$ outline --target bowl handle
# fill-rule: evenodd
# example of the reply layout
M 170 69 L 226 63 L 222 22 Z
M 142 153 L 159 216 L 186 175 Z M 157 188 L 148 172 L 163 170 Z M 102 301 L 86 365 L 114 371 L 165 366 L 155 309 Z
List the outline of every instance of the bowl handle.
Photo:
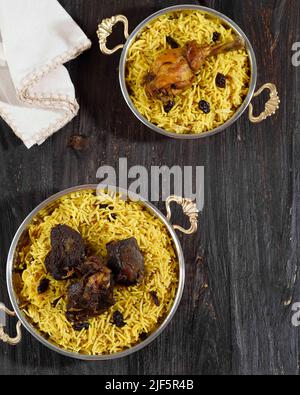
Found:
M 5 325 L 0 321 L 0 341 L 1 341 L 10 345 L 15 346 L 20 343 L 22 339 L 21 327 L 21 323 L 19 320 L 16 326 L 16 328 L 17 334 L 15 338 L 12 338 L 4 332 L 4 327 Z M 8 315 L 10 316 L 14 316 L 17 315 L 13 312 L 9 310 L 1 303 L 0 304 L 0 313 L 3 312 Z
M 257 117 L 256 118 L 253 114 L 253 107 L 252 103 L 250 103 L 249 108 L 249 118 L 252 123 L 259 123 L 271 116 L 274 115 L 279 108 L 280 103 L 280 99 L 278 93 L 277 88 L 274 84 L 270 83 L 264 85 L 255 93 L 253 97 L 257 97 L 258 96 L 267 88 L 270 92 L 270 98 L 266 104 L 265 106 L 265 110 Z
M 170 196 L 166 202 L 167 218 L 170 222 L 172 215 L 171 208 L 170 206 L 172 202 L 175 202 L 181 206 L 183 210 L 184 214 L 188 216 L 191 224 L 191 226 L 189 229 L 185 229 L 180 226 L 176 225 L 173 225 L 174 229 L 180 231 L 185 234 L 190 235 L 196 233 L 198 228 L 198 218 L 199 212 L 197 208 L 196 203 L 190 199 L 188 199 L 176 196 Z
M 127 40 L 129 36 L 129 25 L 128 20 L 125 16 L 121 15 L 117 15 L 110 18 L 104 19 L 98 26 L 97 35 L 99 39 L 100 49 L 103 54 L 110 55 L 123 48 L 124 46 L 125 45 L 121 44 L 112 49 L 107 48 L 107 41 L 108 37 L 112 34 L 113 28 L 118 22 L 122 22 L 124 25 L 124 35 L 126 39 Z

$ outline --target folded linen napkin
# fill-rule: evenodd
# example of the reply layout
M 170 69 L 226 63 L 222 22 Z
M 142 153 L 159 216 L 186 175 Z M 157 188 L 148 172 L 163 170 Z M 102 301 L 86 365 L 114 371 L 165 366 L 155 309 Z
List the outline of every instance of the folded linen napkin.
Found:
M 79 107 L 75 97 L 75 91 L 68 72 L 63 64 L 76 57 L 91 46 L 90 41 L 75 22 L 56 0 L 0 0 L 0 115 L 29 149 L 35 144 L 40 144 L 70 121 L 77 114 Z

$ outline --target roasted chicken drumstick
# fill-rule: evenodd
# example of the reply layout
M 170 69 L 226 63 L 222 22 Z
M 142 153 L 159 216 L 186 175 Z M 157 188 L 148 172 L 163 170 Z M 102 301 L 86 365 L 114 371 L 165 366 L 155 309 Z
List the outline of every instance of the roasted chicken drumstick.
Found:
M 245 45 L 243 40 L 238 37 L 233 41 L 215 46 L 205 45 L 199 45 L 195 40 L 187 43 L 184 47 L 166 50 L 157 58 L 152 66 L 150 71 L 145 78 L 145 86 L 148 93 L 152 98 L 159 99 L 165 103 L 181 91 L 190 87 L 195 79 L 195 75 L 199 72 L 204 62 L 207 58 L 231 51 L 242 49 Z

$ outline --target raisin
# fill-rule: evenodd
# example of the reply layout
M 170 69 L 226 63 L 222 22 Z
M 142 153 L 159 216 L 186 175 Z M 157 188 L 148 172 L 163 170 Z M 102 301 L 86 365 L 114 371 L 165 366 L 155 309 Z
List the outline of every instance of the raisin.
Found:
M 213 35 L 213 39 L 212 37 L 213 42 L 216 42 L 220 40 L 221 34 L 218 32 L 214 32 Z
M 41 294 L 45 293 L 49 288 L 50 283 L 49 279 L 45 278 L 41 280 L 40 283 L 38 287 L 38 293 Z
M 81 331 L 83 329 L 88 330 L 90 325 L 88 324 L 90 323 L 75 323 L 73 326 L 74 330 L 77 331 Z
M 170 36 L 167 36 L 166 38 L 167 44 L 171 46 L 172 49 L 175 49 L 180 47 L 180 45 L 176 42 L 177 41 Z
M 152 291 L 151 293 L 150 291 L 150 295 L 152 296 L 153 301 L 156 306 L 160 306 L 160 304 L 159 300 L 157 296 L 157 293 L 155 291 Z
M 119 311 L 115 311 L 113 314 L 113 323 L 119 328 L 121 328 L 125 326 L 126 324 L 126 322 L 124 322 L 124 318 L 122 313 Z
M 175 102 L 171 100 L 166 104 L 164 106 L 164 110 L 167 114 L 168 113 L 172 110 L 173 106 L 174 108 Z
M 203 100 L 202 99 L 199 103 L 199 109 L 203 111 L 204 114 L 206 114 L 210 113 L 211 109 L 210 110 L 210 105 L 207 101 Z
M 143 341 L 147 339 L 148 335 L 146 332 L 142 332 L 139 336 L 140 340 Z
M 218 73 L 216 77 L 216 83 L 217 87 L 221 88 L 225 88 L 226 86 L 226 76 L 220 73 Z
M 111 216 L 108 217 L 109 222 L 115 221 L 117 218 L 117 214 L 113 213 L 109 215 Z

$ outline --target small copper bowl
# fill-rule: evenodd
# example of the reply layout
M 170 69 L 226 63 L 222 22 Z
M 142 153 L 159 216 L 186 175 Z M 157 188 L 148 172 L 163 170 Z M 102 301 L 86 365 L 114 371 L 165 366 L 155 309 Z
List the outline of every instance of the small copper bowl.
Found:
M 17 336 L 13 338 L 6 334 L 4 328 L 6 324 L 0 321 L 0 340 L 6 343 L 14 346 L 20 343 L 22 339 L 21 326 L 22 326 L 41 343 L 50 349 L 58 353 L 68 357 L 90 361 L 109 360 L 124 357 L 132 354 L 142 349 L 154 341 L 164 330 L 170 322 L 177 310 L 181 300 L 184 288 L 185 280 L 185 264 L 184 257 L 180 242 L 175 230 L 179 230 L 183 233 L 190 235 L 197 231 L 198 223 L 198 211 L 195 203 L 190 200 L 175 196 L 171 196 L 167 199 L 166 206 L 167 216 L 164 216 L 157 208 L 147 201 L 132 193 L 118 188 L 117 193 L 122 195 L 126 199 L 137 201 L 155 217 L 159 219 L 164 225 L 172 238 L 174 247 L 178 260 L 178 267 L 179 281 L 176 296 L 173 305 L 171 309 L 163 321 L 147 339 L 128 349 L 122 352 L 108 355 L 87 355 L 68 351 L 53 343 L 42 334 L 38 330 L 30 321 L 19 306 L 19 297 L 13 279 L 13 275 L 16 264 L 17 254 L 18 248 L 23 236 L 33 219 L 39 213 L 52 206 L 58 200 L 65 196 L 78 191 L 91 190 L 99 191 L 96 185 L 84 185 L 65 190 L 49 198 L 32 211 L 21 225 L 16 234 L 12 242 L 8 256 L 7 263 L 7 288 L 14 311 L 10 311 L 4 305 L 0 303 L 0 314 L 3 312 L 11 316 L 17 316 L 19 320 L 17 324 Z M 185 229 L 177 225 L 171 225 L 171 202 L 175 202 L 181 206 L 185 215 L 187 215 L 190 221 L 190 229 Z M 104 189 L 110 196 L 114 197 L 116 193 L 116 187 L 108 187 Z
M 243 30 L 234 22 L 225 15 L 210 8 L 194 5 L 181 5 L 163 9 L 150 16 L 137 26 L 129 36 L 129 26 L 128 19 L 122 15 L 118 15 L 104 20 L 99 24 L 97 33 L 99 38 L 100 48 L 101 52 L 106 55 L 111 55 L 122 48 L 119 71 L 119 80 L 122 93 L 127 104 L 136 117 L 145 125 L 156 132 L 172 138 L 189 140 L 194 139 L 199 139 L 214 135 L 228 128 L 240 118 L 247 108 L 249 108 L 249 120 L 254 123 L 259 123 L 275 113 L 279 108 L 280 102 L 276 86 L 271 83 L 265 84 L 255 93 L 257 81 L 257 66 L 256 57 L 252 45 Z M 144 28 L 151 22 L 158 17 L 169 13 L 182 10 L 201 11 L 219 19 L 233 29 L 245 42 L 250 61 L 251 73 L 251 79 L 248 94 L 243 103 L 236 112 L 234 116 L 222 125 L 210 131 L 197 134 L 180 134 L 167 131 L 150 122 L 137 110 L 130 97 L 126 84 L 125 72 L 128 52 L 132 44 Z M 120 22 L 124 24 L 124 34 L 127 41 L 124 45 L 119 45 L 113 49 L 107 49 L 107 38 L 111 35 L 114 25 Z M 270 91 L 270 98 L 265 106 L 265 110 L 256 118 L 253 114 L 253 107 L 251 103 L 253 98 L 260 95 L 266 89 Z

